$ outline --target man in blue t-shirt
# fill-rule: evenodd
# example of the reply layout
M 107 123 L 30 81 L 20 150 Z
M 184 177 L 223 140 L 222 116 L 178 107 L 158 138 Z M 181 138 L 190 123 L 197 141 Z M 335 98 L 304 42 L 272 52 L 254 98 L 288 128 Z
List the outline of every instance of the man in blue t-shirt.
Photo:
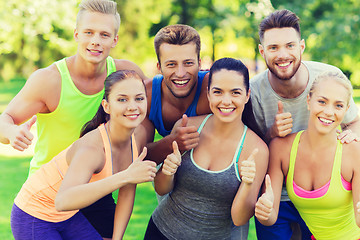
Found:
M 172 153 L 172 141 L 177 141 L 180 150 L 185 151 L 193 148 L 198 144 L 199 136 L 197 129 L 193 126 L 187 126 L 187 117 L 211 113 L 207 98 L 208 71 L 200 71 L 201 62 L 200 55 L 200 37 L 197 31 L 190 26 L 177 24 L 164 27 L 156 34 L 154 41 L 155 49 L 158 60 L 157 66 L 161 74 L 146 82 L 146 86 L 148 101 L 148 115 L 142 125 L 147 129 L 148 135 L 148 153 L 147 158 L 155 161 L 159 164 L 165 159 L 168 154 Z M 153 142 L 155 130 L 164 137 L 161 140 Z M 173 129 L 174 124 L 182 117 L 182 123 L 180 127 Z

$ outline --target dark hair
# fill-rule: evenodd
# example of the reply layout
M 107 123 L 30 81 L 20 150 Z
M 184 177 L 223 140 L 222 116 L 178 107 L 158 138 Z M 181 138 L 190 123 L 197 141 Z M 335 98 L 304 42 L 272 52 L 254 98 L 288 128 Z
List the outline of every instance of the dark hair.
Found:
M 154 45 L 159 65 L 160 63 L 160 45 L 164 43 L 166 43 L 176 45 L 183 45 L 191 43 L 195 43 L 198 60 L 200 59 L 200 51 L 201 45 L 199 33 L 192 27 L 187 25 L 177 24 L 173 25 L 170 25 L 163 28 L 159 30 L 154 39 Z
M 223 69 L 225 69 L 231 71 L 235 71 L 242 75 L 244 79 L 244 84 L 246 88 L 247 93 L 249 93 L 249 87 L 250 89 L 249 80 L 249 72 L 247 67 L 239 60 L 232 58 L 222 58 L 216 61 L 215 61 L 210 70 L 208 84 L 208 91 L 210 90 L 210 86 L 212 81 L 212 78 L 213 74 Z M 258 136 L 263 137 L 263 135 L 260 130 L 255 120 L 254 114 L 253 112 L 251 100 L 251 95 L 248 102 L 245 105 L 244 110 L 242 114 L 242 120 L 244 124 L 248 126 L 251 130 L 255 132 Z
M 143 82 L 139 75 L 134 71 L 132 70 L 119 70 L 115 72 L 114 72 L 107 77 L 105 81 L 105 89 L 103 98 L 107 101 L 113 86 L 117 83 L 128 78 L 135 78 L 140 80 Z M 87 133 L 97 128 L 100 124 L 105 123 L 109 120 L 110 116 L 104 110 L 102 104 L 100 104 L 100 105 L 97 112 L 93 118 L 83 126 L 80 135 L 80 137 L 84 136 Z
M 278 10 L 270 14 L 270 15 L 263 19 L 259 26 L 259 34 L 260 42 L 263 42 L 263 39 L 265 31 L 268 30 L 275 28 L 293 28 L 298 32 L 299 36 L 300 37 L 301 37 L 301 33 L 299 21 L 300 21 L 297 15 L 294 13 L 286 9 L 282 10 Z

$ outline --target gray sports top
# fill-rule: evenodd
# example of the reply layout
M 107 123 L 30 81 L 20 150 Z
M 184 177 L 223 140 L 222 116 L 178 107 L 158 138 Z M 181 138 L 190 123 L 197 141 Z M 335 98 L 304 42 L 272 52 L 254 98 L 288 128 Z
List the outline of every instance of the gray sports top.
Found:
M 237 163 L 240 156 L 247 129 L 245 125 L 243 134 L 240 140 L 232 162 L 229 166 L 222 170 L 218 171 L 213 171 L 205 169 L 197 165 L 193 159 L 193 149 L 184 153 L 182 157 L 182 162 L 177 171 L 175 177 L 175 184 L 173 190 L 158 206 L 153 213 L 152 218 L 158 229 L 169 239 L 179 240 L 200 239 L 214 240 L 225 239 L 230 239 L 232 222 L 231 217 L 231 209 L 232 203 L 240 185 L 241 180 L 238 171 Z M 203 121 L 198 130 L 199 134 L 207 120 L 211 115 L 210 113 Z

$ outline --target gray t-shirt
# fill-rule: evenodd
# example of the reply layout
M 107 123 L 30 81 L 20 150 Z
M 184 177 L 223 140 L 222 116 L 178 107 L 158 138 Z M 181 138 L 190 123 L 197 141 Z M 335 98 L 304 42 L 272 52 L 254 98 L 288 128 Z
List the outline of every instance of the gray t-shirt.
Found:
M 334 66 L 318 62 L 308 61 L 303 61 L 304 66 L 308 69 L 309 75 L 309 80 L 305 90 L 302 94 L 295 98 L 283 98 L 276 93 L 271 86 L 268 77 L 268 69 L 261 73 L 255 76 L 250 80 L 251 96 L 252 105 L 255 118 L 258 125 L 264 135 L 273 124 L 278 110 L 278 100 L 282 101 L 284 109 L 284 112 L 290 112 L 293 119 L 292 133 L 306 129 L 308 125 L 309 113 L 307 106 L 307 96 L 314 80 L 317 75 L 325 71 L 342 71 Z M 355 119 L 358 114 L 358 110 L 352 98 L 351 100 L 349 108 L 343 120 L 343 123 L 348 123 Z M 283 188 L 281 200 L 289 200 L 285 189 Z
M 175 177 L 175 184 L 172 192 L 161 201 L 152 215 L 152 218 L 159 231 L 169 239 L 174 240 L 205 239 L 210 240 L 227 239 L 231 238 L 232 219 L 231 218 L 231 207 L 236 194 L 240 186 L 240 180 L 236 161 L 239 157 L 241 152 L 241 146 L 246 135 L 243 134 L 232 162 L 227 168 L 219 171 L 211 171 L 203 168 L 196 164 L 193 158 L 193 149 L 185 153 L 182 157 L 182 162 L 177 171 Z M 248 225 L 238 227 L 248 228 Z

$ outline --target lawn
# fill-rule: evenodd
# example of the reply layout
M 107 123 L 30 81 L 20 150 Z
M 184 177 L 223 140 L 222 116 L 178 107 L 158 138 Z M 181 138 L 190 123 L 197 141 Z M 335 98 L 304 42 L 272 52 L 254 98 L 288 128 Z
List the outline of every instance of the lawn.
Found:
M 0 203 L 0 239 L 13 239 L 10 227 L 10 217 L 11 207 L 14 199 L 21 186 L 26 179 L 30 158 L 29 156 L 21 157 L 7 156 L 6 152 L 2 153 L 0 152 Z M 147 183 L 138 185 L 137 190 L 133 214 L 125 234 L 124 240 L 142 239 L 149 219 L 153 211 L 157 205 L 157 202 L 153 188 L 151 183 Z M 15 82 L 3 83 L 0 82 L 0 113 L 4 110 L 9 101 L 14 97 L 21 87 L 24 82 L 20 81 L 13 81 Z M 256 239 L 253 218 L 250 222 L 249 240 Z M 356 89 L 354 92 L 354 99 L 358 104 L 360 101 L 360 90 Z

